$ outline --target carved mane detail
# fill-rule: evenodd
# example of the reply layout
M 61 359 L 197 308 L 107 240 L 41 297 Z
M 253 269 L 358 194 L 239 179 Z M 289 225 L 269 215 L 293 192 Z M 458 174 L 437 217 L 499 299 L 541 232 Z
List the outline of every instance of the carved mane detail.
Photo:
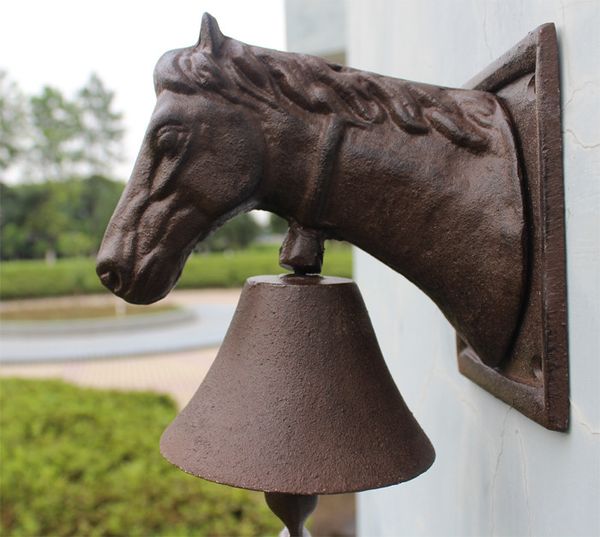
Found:
M 488 118 L 495 110 L 495 102 L 482 92 L 477 99 L 461 99 L 460 104 L 455 96 L 459 91 L 382 76 L 330 63 L 321 58 L 293 53 L 283 53 L 249 45 L 221 35 L 215 20 L 211 18 L 203 21 L 201 38 L 196 46 L 170 51 L 163 55 L 156 66 L 154 77 L 156 94 L 165 89 L 180 93 L 194 94 L 206 91 L 217 93 L 229 101 L 258 110 L 261 105 L 294 113 L 334 114 L 345 123 L 359 128 L 387 121 L 406 132 L 414 134 L 427 134 L 433 128 L 455 144 L 477 151 L 486 149 L 489 141 L 486 129 L 492 126 Z

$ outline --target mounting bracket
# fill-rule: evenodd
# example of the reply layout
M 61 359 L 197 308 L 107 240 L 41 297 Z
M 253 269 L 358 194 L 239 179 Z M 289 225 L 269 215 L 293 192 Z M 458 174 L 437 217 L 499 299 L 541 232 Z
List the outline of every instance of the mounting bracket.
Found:
M 535 30 L 481 73 L 466 84 L 466 88 L 492 92 L 499 97 L 510 115 L 516 130 L 515 135 L 521 154 L 524 197 L 526 202 L 529 254 L 528 295 L 525 300 L 520 322 L 511 351 L 505 360 L 496 368 L 485 365 L 472 348 L 458 336 L 458 361 L 460 372 L 488 391 L 546 428 L 563 431 L 568 428 L 569 406 L 568 354 L 566 300 L 566 269 L 560 101 L 560 83 L 556 32 L 553 24 L 545 24 Z

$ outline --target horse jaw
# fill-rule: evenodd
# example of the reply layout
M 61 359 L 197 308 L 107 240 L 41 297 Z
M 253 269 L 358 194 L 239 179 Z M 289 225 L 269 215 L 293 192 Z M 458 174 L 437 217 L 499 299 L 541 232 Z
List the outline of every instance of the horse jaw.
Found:
M 113 218 L 117 222 L 108 227 L 98 255 L 96 271 L 103 284 L 112 292 L 129 303 L 144 305 L 156 302 L 163 298 L 173 289 L 180 277 L 185 264 L 195 245 L 207 236 L 210 230 L 205 227 L 206 220 L 191 208 L 186 211 L 175 212 L 169 220 L 169 226 L 164 235 L 168 240 L 161 244 L 161 234 L 149 227 L 143 227 L 134 233 L 124 233 L 118 225 L 119 219 L 117 212 Z M 138 246 L 146 241 L 152 245 L 144 256 L 139 256 Z M 182 228 L 188 230 L 187 234 L 175 234 L 169 231 Z

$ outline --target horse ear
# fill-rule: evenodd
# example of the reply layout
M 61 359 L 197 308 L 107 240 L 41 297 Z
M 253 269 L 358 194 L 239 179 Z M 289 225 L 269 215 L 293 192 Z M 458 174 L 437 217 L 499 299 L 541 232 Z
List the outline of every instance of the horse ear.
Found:
M 204 13 L 202 20 L 199 40 L 197 46 L 204 51 L 217 55 L 221 46 L 224 41 L 225 37 L 221 32 L 216 19 L 208 13 Z

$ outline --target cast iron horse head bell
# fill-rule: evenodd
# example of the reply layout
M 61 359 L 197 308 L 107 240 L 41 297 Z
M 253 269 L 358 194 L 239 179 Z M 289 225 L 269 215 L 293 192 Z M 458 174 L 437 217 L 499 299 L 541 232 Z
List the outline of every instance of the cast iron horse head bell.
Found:
M 165 433 L 161 446 L 166 457 L 186 471 L 223 483 L 301 497 L 390 485 L 418 475 L 433 462 L 433 449 L 396 390 L 383 361 L 355 283 L 311 275 L 320 272 L 324 239 L 345 240 L 358 246 L 408 278 L 432 298 L 458 332 L 460 371 L 548 428 L 565 429 L 568 415 L 560 124 L 556 38 L 553 25 L 539 27 L 464 89 L 440 88 L 343 67 L 320 58 L 253 47 L 223 35 L 212 17 L 204 14 L 199 42 L 195 46 L 166 53 L 157 63 L 154 79 L 158 99 L 133 174 L 108 226 L 98 257 L 98 273 L 104 285 L 129 302 L 147 304 L 164 297 L 174 286 L 193 247 L 232 216 L 253 209 L 265 209 L 284 217 L 290 224 L 279 262 L 297 276 L 251 278 L 244 288 L 237 311 L 217 360 L 196 395 Z M 287 498 L 267 497 L 285 519 Z

